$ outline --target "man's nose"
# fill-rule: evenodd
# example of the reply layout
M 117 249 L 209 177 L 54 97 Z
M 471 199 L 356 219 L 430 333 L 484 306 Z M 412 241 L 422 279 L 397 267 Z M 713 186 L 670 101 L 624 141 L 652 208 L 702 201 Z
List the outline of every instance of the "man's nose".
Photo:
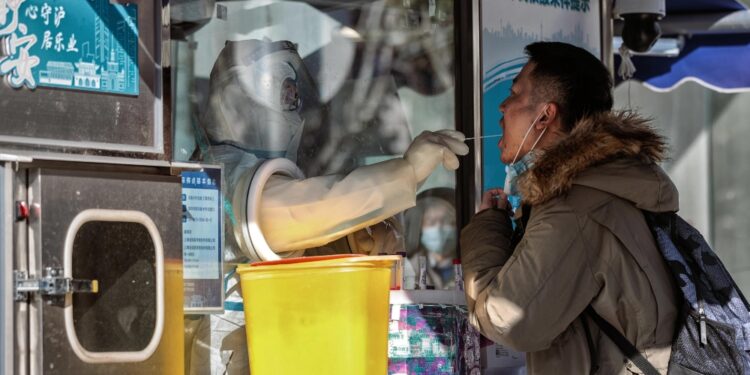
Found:
M 500 103 L 499 108 L 498 108 L 501 113 L 504 113 L 505 111 L 506 103 L 507 99 Z

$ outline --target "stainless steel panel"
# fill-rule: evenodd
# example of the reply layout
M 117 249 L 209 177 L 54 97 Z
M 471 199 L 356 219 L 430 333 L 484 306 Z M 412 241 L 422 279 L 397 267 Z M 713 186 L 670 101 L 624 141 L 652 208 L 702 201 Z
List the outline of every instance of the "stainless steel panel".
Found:
M 179 177 L 142 173 L 142 169 L 127 172 L 125 167 L 109 170 L 102 166 L 99 172 L 61 169 L 41 169 L 31 173 L 31 198 L 40 208 L 38 220 L 31 221 L 32 232 L 41 241 L 32 252 L 34 274 L 40 275 L 44 267 L 62 268 L 64 242 L 68 228 L 76 215 L 87 209 L 137 210 L 146 213 L 155 224 L 162 240 L 167 267 L 165 278 L 172 278 L 165 286 L 166 325 L 159 348 L 147 361 L 120 364 L 88 364 L 81 361 L 71 349 L 65 330 L 63 308 L 65 299 L 35 297 L 31 320 L 40 322 L 35 332 L 32 327 L 32 348 L 39 350 L 31 356 L 32 374 L 178 373 L 183 369 L 182 296 L 181 274 L 170 273 L 170 265 L 181 267 L 181 187 Z M 74 242 L 73 277 L 100 279 L 100 293 L 96 295 L 73 295 L 74 323 L 79 340 L 88 351 L 141 350 L 153 332 L 154 299 L 153 295 L 154 275 L 153 245 L 137 224 L 90 222 L 82 226 Z
M 24 150 L 39 153 L 51 152 L 101 156 L 106 155 L 124 156 L 130 158 L 168 159 L 170 155 L 165 154 L 162 96 L 162 2 L 150 1 L 140 1 L 138 5 L 139 38 L 138 43 L 138 59 L 140 79 L 138 96 L 115 95 L 39 87 L 35 90 L 11 88 L 7 85 L 0 84 L 0 111 L 3 115 L 3 125 L 0 131 L 0 149 Z
M 14 351 L 14 374 L 19 375 L 26 375 L 28 372 L 28 361 L 29 355 L 28 340 L 29 318 L 29 306 L 27 302 L 23 301 L 14 303 L 14 314 L 12 322 L 15 330 Z M 14 220 L 13 227 L 13 259 L 14 269 L 20 271 L 28 273 L 28 218 L 21 220 Z M 13 189 L 12 201 L 17 202 L 22 201 L 28 205 L 27 188 L 27 171 L 23 169 L 19 171 L 14 168 L 12 185 Z
M 2 295 L 2 302 L 0 302 L 0 334 L 0 353 L 2 353 L 2 364 L 0 364 L 0 375 L 13 374 L 14 347 L 13 340 L 13 302 L 12 297 L 13 293 L 12 282 L 13 269 L 12 256 L 12 233 L 13 229 L 12 222 L 12 171 L 10 163 L 0 163 L 0 288 Z

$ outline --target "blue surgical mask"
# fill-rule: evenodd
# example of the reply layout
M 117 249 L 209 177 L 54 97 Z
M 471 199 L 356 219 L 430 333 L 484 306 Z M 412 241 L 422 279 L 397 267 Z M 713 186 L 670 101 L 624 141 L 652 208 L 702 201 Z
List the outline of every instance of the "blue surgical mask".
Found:
M 529 151 L 522 157 L 518 159 L 521 149 L 534 126 L 544 113 L 547 107 L 546 105 L 530 125 L 511 163 L 505 167 L 506 175 L 504 187 L 504 191 L 508 194 L 508 199 L 514 211 L 521 205 L 522 197 L 517 184 L 519 177 L 533 167 L 536 158 L 535 157 L 534 149 L 548 128 L 545 127 L 534 143 Z
M 533 167 L 536 159 L 536 153 L 532 150 L 522 157 L 516 162 L 507 166 L 506 167 L 506 179 L 509 183 L 507 192 L 508 194 L 520 196 L 520 192 L 517 184 L 518 178 Z
M 428 227 L 422 228 L 420 241 L 423 246 L 427 249 L 429 253 L 442 254 L 455 248 L 456 244 L 456 231 L 455 227 L 447 225 L 436 225 Z

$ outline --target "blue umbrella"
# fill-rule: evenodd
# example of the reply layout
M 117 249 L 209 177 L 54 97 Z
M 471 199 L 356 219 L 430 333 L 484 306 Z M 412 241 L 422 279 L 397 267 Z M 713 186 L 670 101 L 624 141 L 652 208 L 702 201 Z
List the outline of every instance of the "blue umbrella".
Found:
M 702 13 L 719 12 L 728 12 L 741 10 L 745 10 L 746 8 L 743 4 L 735 0 L 666 0 L 666 9 L 667 15 L 676 14 Z
M 668 91 L 687 81 L 694 81 L 714 90 L 724 92 L 750 91 L 750 30 L 713 31 L 709 33 L 704 30 L 691 30 L 683 35 L 667 35 L 670 31 L 668 27 L 664 27 L 666 36 L 681 38 L 682 46 L 677 56 L 636 55 L 632 57 L 636 70 L 633 78 L 643 82 L 647 86 L 656 91 Z M 745 6 L 734 0 L 666 0 L 666 15 L 663 24 L 668 23 L 670 19 L 708 16 L 719 19 L 734 12 L 749 12 Z M 619 56 L 615 56 L 615 69 L 619 67 L 621 60 Z

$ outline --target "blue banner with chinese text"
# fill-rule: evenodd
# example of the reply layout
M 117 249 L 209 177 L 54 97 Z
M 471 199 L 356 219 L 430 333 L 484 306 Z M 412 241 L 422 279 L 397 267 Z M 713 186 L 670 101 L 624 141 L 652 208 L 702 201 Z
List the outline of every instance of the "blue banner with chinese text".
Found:
M 0 36 L 2 52 L 0 56 L 0 73 L 11 87 L 18 88 L 24 86 L 33 89 L 39 86 L 130 95 L 138 95 L 139 88 L 137 4 L 110 4 L 110 0 L 0 0 Z

